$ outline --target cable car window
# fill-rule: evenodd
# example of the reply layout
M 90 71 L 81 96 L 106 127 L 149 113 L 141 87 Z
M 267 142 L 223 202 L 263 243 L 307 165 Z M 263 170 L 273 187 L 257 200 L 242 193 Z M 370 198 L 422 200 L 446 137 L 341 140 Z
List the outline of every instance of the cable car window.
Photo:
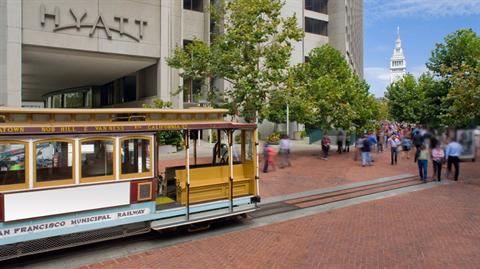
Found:
M 74 160 L 73 143 L 65 141 L 48 141 L 44 142 L 39 142 L 35 144 L 35 152 L 36 166 L 34 171 L 36 172 L 36 182 L 45 182 L 61 180 L 69 180 L 73 179 L 73 170 Z
M 95 140 L 89 140 L 81 142 L 80 148 L 81 154 L 81 178 L 113 179 L 114 171 L 114 141 L 105 139 L 99 139 Z
M 150 173 L 151 169 L 150 139 L 124 139 L 121 144 L 121 170 L 122 174 L 143 173 Z
M 0 145 L 0 190 L 4 186 L 8 185 L 21 184 L 25 184 L 26 166 L 26 161 L 25 157 L 26 145 L 21 143 L 5 143 L 1 142 Z

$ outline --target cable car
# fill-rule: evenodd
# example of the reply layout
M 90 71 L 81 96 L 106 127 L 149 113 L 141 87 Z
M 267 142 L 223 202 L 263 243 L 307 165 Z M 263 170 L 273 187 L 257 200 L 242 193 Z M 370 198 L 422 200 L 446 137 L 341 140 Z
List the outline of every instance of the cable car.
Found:
M 257 128 L 255 124 L 229 122 L 224 119 L 226 110 L 205 108 L 187 109 L 52 109 L 0 108 L 0 260 L 62 248 L 159 230 L 243 214 L 256 210 L 259 200 L 258 183 Z

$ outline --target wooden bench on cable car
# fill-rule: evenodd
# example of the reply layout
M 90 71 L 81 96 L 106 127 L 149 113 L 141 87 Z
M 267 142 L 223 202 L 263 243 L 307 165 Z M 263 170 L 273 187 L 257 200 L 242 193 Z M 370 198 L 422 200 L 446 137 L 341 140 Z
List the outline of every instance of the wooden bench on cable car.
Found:
M 191 204 L 202 202 L 228 199 L 230 191 L 229 186 L 229 165 L 224 165 L 222 166 L 215 166 L 195 168 L 190 168 L 190 195 L 189 200 Z M 253 165 L 250 161 L 245 163 L 233 165 L 233 191 L 234 197 L 237 197 L 249 195 L 254 195 L 254 176 Z M 177 182 L 177 202 L 184 204 L 186 204 L 187 199 L 186 182 L 186 169 L 180 169 L 175 171 Z

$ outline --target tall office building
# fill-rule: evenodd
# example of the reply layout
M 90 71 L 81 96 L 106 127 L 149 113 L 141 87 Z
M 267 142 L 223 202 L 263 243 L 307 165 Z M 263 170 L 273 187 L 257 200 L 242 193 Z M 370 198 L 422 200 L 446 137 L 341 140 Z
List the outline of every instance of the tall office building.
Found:
M 166 64 L 165 58 L 170 56 L 176 45 L 184 45 L 195 38 L 208 42 L 211 34 L 209 7 L 214 0 L 24 0 L 1 0 L 0 5 L 0 106 L 79 107 L 136 107 L 155 98 L 172 101 L 175 107 L 185 107 L 201 103 L 204 95 L 199 84 L 194 81 L 182 81 L 176 70 Z M 287 0 L 281 16 L 297 15 L 299 26 L 306 30 L 305 38 L 300 42 L 296 43 L 291 62 L 296 63 L 304 61 L 310 50 L 324 44 L 330 44 L 342 52 L 350 65 L 361 77 L 363 69 L 363 0 Z M 184 88 L 183 92 L 176 94 L 180 86 Z M 226 86 L 219 82 L 219 87 Z
M 397 35 L 395 45 L 391 59 L 390 64 L 390 82 L 392 83 L 397 81 L 401 79 L 406 73 L 406 69 L 407 65 L 405 56 L 404 55 L 400 37 L 399 27 L 397 27 Z

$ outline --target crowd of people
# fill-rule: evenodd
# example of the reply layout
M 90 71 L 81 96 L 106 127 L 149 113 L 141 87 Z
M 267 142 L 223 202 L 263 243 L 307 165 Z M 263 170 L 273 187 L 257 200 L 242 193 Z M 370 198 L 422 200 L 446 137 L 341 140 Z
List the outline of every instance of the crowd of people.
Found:
M 389 150 L 390 165 L 397 165 L 399 161 L 399 155 L 402 151 L 404 159 L 411 160 L 411 153 L 413 150 L 413 162 L 418 165 L 419 178 L 426 182 L 428 178 L 429 163 L 432 163 L 432 179 L 442 181 L 442 168 L 446 165 L 448 178 L 454 168 L 453 180 L 458 181 L 460 170 L 460 157 L 463 151 L 462 145 L 458 143 L 454 137 L 449 138 L 444 135 L 437 137 L 421 126 L 385 122 L 382 127 L 375 131 L 367 133 L 360 137 L 355 141 L 355 145 L 354 160 L 356 161 L 360 158 L 362 167 L 372 166 L 374 162 L 374 157 L 373 152 L 381 152 Z M 279 162 L 279 167 L 283 168 L 291 165 L 289 157 L 290 155 L 290 142 L 287 135 L 283 135 L 280 140 L 279 153 L 280 157 Z M 274 158 L 276 152 L 269 144 L 265 144 L 263 152 L 264 163 L 263 168 L 263 173 L 276 169 Z M 348 153 L 350 150 L 350 137 L 343 130 L 339 130 L 336 137 L 337 149 L 337 154 Z M 330 136 L 324 135 L 321 141 L 321 159 L 328 160 L 332 142 Z
M 410 159 L 410 152 L 414 149 L 414 156 L 413 160 L 418 166 L 420 180 L 427 181 L 428 175 L 428 165 L 430 161 L 432 162 L 433 174 L 432 178 L 441 181 L 442 169 L 443 165 L 447 164 L 447 175 L 449 178 L 453 166 L 454 170 L 453 180 L 457 181 L 459 176 L 460 157 L 463 151 L 462 145 L 458 143 L 454 137 L 447 138 L 445 134 L 437 138 L 421 126 L 405 124 L 386 123 L 378 131 L 372 132 L 361 137 L 356 141 L 357 152 L 361 154 L 362 166 L 369 166 L 373 165 L 372 151 L 382 152 L 385 149 L 390 148 L 390 165 L 397 165 L 399 152 L 402 151 L 406 159 Z

